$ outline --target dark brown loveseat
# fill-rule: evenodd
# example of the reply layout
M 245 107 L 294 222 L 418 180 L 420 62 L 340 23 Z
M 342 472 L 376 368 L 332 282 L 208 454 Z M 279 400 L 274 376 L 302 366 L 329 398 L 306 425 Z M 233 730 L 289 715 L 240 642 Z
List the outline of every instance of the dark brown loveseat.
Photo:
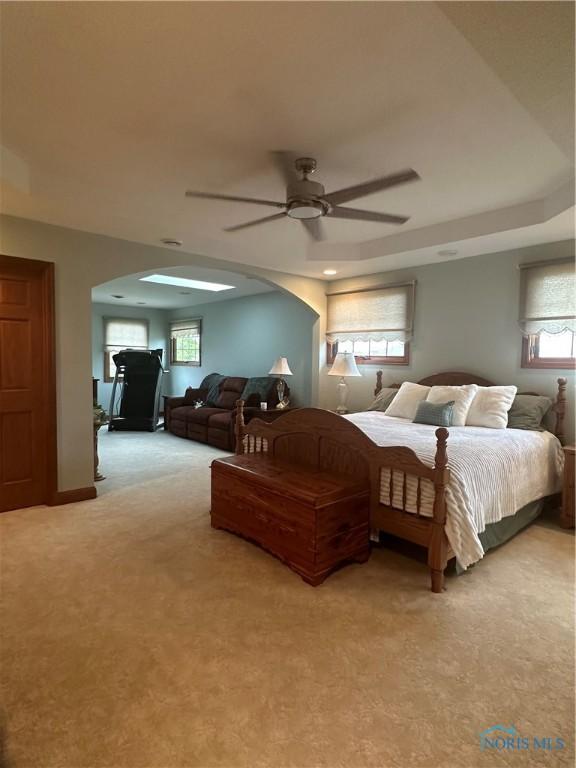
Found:
M 225 377 L 219 374 L 211 374 L 206 377 L 198 388 L 188 388 L 184 396 L 165 398 L 164 427 L 177 436 L 206 443 L 232 452 L 235 448 L 235 436 L 234 431 L 237 400 L 242 399 L 246 402 L 245 419 L 247 421 L 260 412 L 260 403 L 266 401 L 269 409 L 275 408 L 278 402 L 277 387 L 278 379 L 267 377 Z M 199 400 L 204 404 L 199 408 L 195 405 Z M 286 386 L 286 395 L 290 394 Z

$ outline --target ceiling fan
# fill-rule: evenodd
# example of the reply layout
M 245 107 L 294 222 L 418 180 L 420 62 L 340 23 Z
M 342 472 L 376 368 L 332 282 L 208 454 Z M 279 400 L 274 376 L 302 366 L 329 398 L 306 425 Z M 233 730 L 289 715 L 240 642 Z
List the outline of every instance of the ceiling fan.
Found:
M 288 217 L 300 220 L 313 240 L 324 240 L 325 236 L 321 221 L 322 217 L 393 224 L 404 224 L 409 217 L 343 207 L 343 203 L 408 182 L 421 179 L 417 172 L 410 169 L 326 194 L 323 185 L 318 182 L 310 180 L 309 176 L 316 170 L 317 164 L 315 158 L 299 157 L 295 159 L 292 153 L 278 151 L 272 154 L 287 184 L 286 202 L 282 202 L 192 191 L 188 190 L 185 195 L 190 197 L 237 202 L 248 202 L 283 209 L 281 212 L 241 224 L 225 228 L 228 233 Z

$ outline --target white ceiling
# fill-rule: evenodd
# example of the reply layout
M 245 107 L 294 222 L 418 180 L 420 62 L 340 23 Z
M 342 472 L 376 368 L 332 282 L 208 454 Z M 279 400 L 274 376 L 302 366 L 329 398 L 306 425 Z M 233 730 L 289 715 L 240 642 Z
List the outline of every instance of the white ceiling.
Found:
M 2 162 L 2 210 L 11 214 L 147 243 L 169 236 L 183 240 L 186 251 L 314 277 L 335 263 L 341 277 L 441 259 L 437 251 L 456 243 L 460 256 L 573 237 L 573 4 L 560 2 L 492 3 L 377 2 L 373 3 L 6 3 L 2 3 L 2 142 L 8 151 Z M 404 226 L 325 220 L 329 241 L 313 245 L 297 221 L 285 220 L 229 235 L 221 228 L 267 215 L 270 208 L 184 198 L 186 188 L 282 200 L 285 189 L 268 153 L 281 148 L 317 157 L 317 177 L 329 191 L 412 166 L 423 180 L 367 197 L 349 205 L 412 216 Z
M 260 281 L 234 273 L 225 271 L 198 267 L 172 267 L 139 273 L 116 279 L 92 288 L 92 302 L 129 306 L 145 305 L 150 308 L 170 309 L 188 307 L 261 293 L 269 292 L 278 289 Z M 232 289 L 215 292 L 184 287 L 166 285 L 141 281 L 140 278 L 154 273 L 234 286 Z M 117 299 L 114 295 L 121 295 L 123 299 Z

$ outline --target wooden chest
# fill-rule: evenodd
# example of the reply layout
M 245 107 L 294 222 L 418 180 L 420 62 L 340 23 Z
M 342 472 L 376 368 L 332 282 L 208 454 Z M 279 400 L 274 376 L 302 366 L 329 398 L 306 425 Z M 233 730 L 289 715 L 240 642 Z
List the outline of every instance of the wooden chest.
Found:
M 213 527 L 228 530 L 256 543 L 283 561 L 311 585 L 319 585 L 331 571 L 348 561 L 365 562 L 369 556 L 369 491 L 367 485 L 348 478 L 280 462 L 263 454 L 249 455 L 214 460 L 212 464 L 212 495 L 211 522 Z

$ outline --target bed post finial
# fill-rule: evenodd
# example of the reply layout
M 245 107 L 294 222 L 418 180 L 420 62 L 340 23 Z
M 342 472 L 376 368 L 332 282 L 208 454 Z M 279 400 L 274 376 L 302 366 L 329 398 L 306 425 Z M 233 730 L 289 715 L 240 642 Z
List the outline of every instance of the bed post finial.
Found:
M 244 417 L 244 409 L 245 401 L 239 398 L 236 402 L 235 433 L 236 442 L 235 449 L 236 455 L 242 455 L 244 452 L 245 422 Z
M 376 372 L 376 386 L 374 391 L 374 395 L 377 396 L 381 390 L 382 388 L 382 378 L 383 372 L 384 371 L 380 370 Z
M 555 424 L 555 435 L 563 446 L 565 441 L 564 428 L 564 422 L 566 410 L 566 392 L 567 380 L 564 376 L 557 379 L 558 389 L 555 406 L 556 419 Z
M 444 470 L 447 465 L 447 442 L 449 434 L 448 429 L 441 427 L 434 431 L 437 439 L 437 448 L 435 458 L 435 469 L 440 470 Z
M 437 443 L 435 458 L 434 475 L 435 496 L 433 510 L 433 522 L 431 535 L 428 547 L 428 563 L 431 574 L 431 590 L 436 593 L 441 593 L 444 588 L 444 573 L 447 563 L 447 540 L 445 532 L 446 512 L 445 494 L 449 476 L 447 453 L 447 441 L 450 434 L 446 428 L 440 427 L 435 432 Z

